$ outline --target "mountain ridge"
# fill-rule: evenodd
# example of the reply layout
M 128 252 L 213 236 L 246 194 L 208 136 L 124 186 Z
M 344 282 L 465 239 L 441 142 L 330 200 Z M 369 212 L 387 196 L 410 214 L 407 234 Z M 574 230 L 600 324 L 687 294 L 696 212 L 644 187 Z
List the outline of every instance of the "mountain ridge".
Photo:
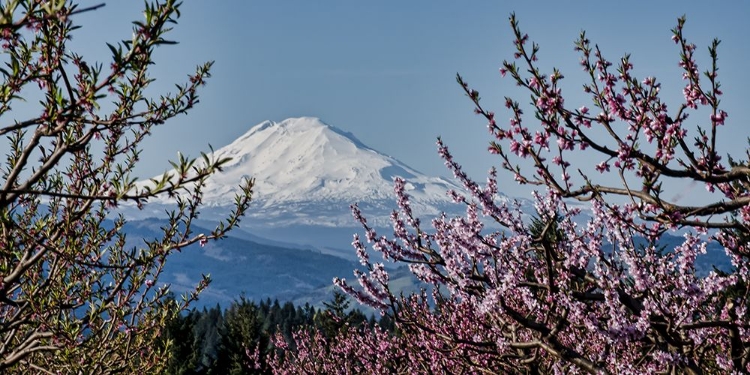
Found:
M 267 207 L 279 202 L 332 201 L 346 200 L 350 203 L 395 198 L 393 191 L 393 177 L 400 176 L 412 184 L 407 186 L 416 200 L 445 202 L 449 200 L 445 194 L 448 189 L 461 189 L 457 185 L 440 177 L 428 177 L 394 158 L 368 147 L 351 133 L 345 132 L 314 117 L 299 117 L 285 120 L 277 123 L 266 121 L 253 127 L 240 138 L 213 153 L 217 157 L 233 157 L 232 161 L 225 166 L 226 173 L 215 176 L 215 182 L 227 185 L 227 179 L 245 177 L 245 171 L 256 179 L 257 199 Z M 217 204 L 211 199 L 208 185 L 206 203 Z
M 248 215 L 281 220 L 285 223 L 329 225 L 328 226 L 355 225 L 349 211 L 349 205 L 356 203 L 368 208 L 369 215 L 380 221 L 388 218 L 395 205 L 394 178 L 398 176 L 406 181 L 405 188 L 411 199 L 412 210 L 419 216 L 435 216 L 444 211 L 456 211 L 457 206 L 447 194 L 448 190 L 463 191 L 462 187 L 447 178 L 426 175 L 398 160 L 366 145 L 352 134 L 326 123 L 315 117 L 289 118 L 280 122 L 264 121 L 254 126 L 231 143 L 214 151 L 209 158 L 232 158 L 223 168 L 209 179 L 204 189 L 203 203 L 210 207 L 229 206 L 242 178 L 254 178 L 256 182 L 254 190 L 254 207 Z M 169 203 L 169 197 L 159 197 L 154 202 Z M 509 200 L 500 193 L 498 199 Z
M 397 207 L 393 178 L 398 175 L 405 179 L 412 209 L 420 218 L 434 218 L 444 212 L 449 216 L 464 216 L 466 205 L 453 203 L 446 192 L 452 189 L 462 194 L 464 188 L 444 178 L 427 176 L 392 157 L 383 154 L 367 146 L 353 135 L 313 117 L 300 117 L 277 122 L 265 121 L 253 127 L 229 144 L 215 151 L 210 157 L 232 159 L 222 170 L 207 181 L 201 219 L 194 225 L 212 229 L 215 219 L 222 218 L 232 200 L 234 191 L 243 177 L 255 177 L 256 191 L 251 208 L 242 222 L 242 227 L 222 241 L 211 241 L 203 248 L 196 246 L 175 256 L 165 277 L 180 292 L 197 282 L 201 272 L 212 272 L 216 280 L 205 296 L 207 301 L 228 301 L 245 287 L 254 287 L 248 296 L 262 299 L 274 294 L 292 300 L 320 301 L 326 299 L 332 276 L 349 276 L 358 263 L 351 243 L 354 232 L 364 237 L 363 228 L 351 215 L 349 204 L 358 203 L 368 225 L 382 235 L 392 234 L 391 212 Z M 722 250 L 713 244 L 698 272 L 706 275 L 713 265 L 728 266 Z M 174 208 L 173 203 L 163 197 L 146 205 L 144 210 L 130 209 L 142 218 L 164 215 L 164 204 Z M 131 224 L 135 234 L 149 234 L 148 227 L 159 223 L 158 219 Z M 518 199 L 526 216 L 535 215 L 533 205 L 529 199 Z M 664 237 L 664 244 L 672 246 L 679 243 L 680 237 Z M 510 198 L 498 193 L 497 200 L 509 202 Z
M 314 246 L 321 251 L 349 258 L 355 255 L 350 250 L 351 235 L 362 227 L 352 216 L 350 205 L 358 204 L 369 225 L 383 232 L 392 227 L 391 214 L 397 207 L 397 198 L 394 189 L 394 178 L 398 176 L 405 180 L 405 189 L 410 198 L 410 206 L 414 214 L 426 221 L 445 213 L 449 216 L 463 216 L 467 207 L 463 204 L 455 203 L 447 192 L 452 190 L 464 195 L 465 189 L 454 181 L 442 177 L 425 175 L 397 159 L 379 152 L 363 143 L 352 134 L 328 124 L 315 117 L 298 117 L 279 122 L 265 121 L 254 126 L 229 144 L 214 151 L 208 158 L 232 158 L 221 170 L 209 178 L 203 192 L 202 218 L 206 220 L 220 220 L 234 197 L 243 178 L 255 178 L 253 202 L 243 221 L 243 227 L 255 234 L 274 240 Z M 171 198 L 164 196 L 151 200 L 142 211 L 131 207 L 122 210 L 128 217 L 138 219 L 163 216 L 166 208 L 174 203 Z M 518 199 L 526 213 L 533 213 L 533 205 L 529 199 Z M 508 203 L 512 200 L 501 193 L 495 199 Z

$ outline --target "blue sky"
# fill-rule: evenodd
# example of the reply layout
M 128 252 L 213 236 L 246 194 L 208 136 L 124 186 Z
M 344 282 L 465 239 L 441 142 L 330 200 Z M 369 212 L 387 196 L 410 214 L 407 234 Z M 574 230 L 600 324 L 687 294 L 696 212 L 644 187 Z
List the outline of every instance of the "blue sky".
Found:
M 500 120 L 510 117 L 502 105 L 505 94 L 527 103 L 528 94 L 517 91 L 510 79 L 501 79 L 497 71 L 503 59 L 513 57 L 508 15 L 515 11 L 524 31 L 541 46 L 540 63 L 545 71 L 556 65 L 566 76 L 566 102 L 575 108 L 585 104 L 591 106 L 579 89 L 584 77 L 572 46 L 580 31 L 585 29 L 591 41 L 600 45 L 609 60 L 617 61 L 622 54 L 630 52 L 637 76 L 654 75 L 663 83 L 666 101 L 675 109 L 682 101 L 678 50 L 669 37 L 679 15 L 687 15 L 686 35 L 699 46 L 699 68 L 708 66 L 706 47 L 714 36 L 723 40 L 719 51 L 725 108 L 730 115 L 723 142 L 738 154 L 743 153 L 748 130 L 747 100 L 750 23 L 750 3 L 742 1 L 640 1 L 626 2 L 592 1 L 369 1 L 265 1 L 231 0 L 211 1 L 187 0 L 183 7 L 183 16 L 170 37 L 181 43 L 158 51 L 153 72 L 155 93 L 169 91 L 201 62 L 216 60 L 212 78 L 201 94 L 201 104 L 188 116 L 181 116 L 157 131 L 144 147 L 142 176 L 151 176 L 166 169 L 178 150 L 194 156 L 211 144 L 218 149 L 265 119 L 277 121 L 296 116 L 314 116 L 356 135 L 363 142 L 428 174 L 447 175 L 433 143 L 441 135 L 471 176 L 481 179 L 497 159 L 485 151 L 489 138 L 484 120 L 472 114 L 472 106 L 453 79 L 457 71 L 482 94 L 486 106 L 496 111 Z M 76 17 L 84 27 L 78 30 L 70 49 L 105 62 L 109 53 L 104 43 L 130 38 L 130 21 L 141 18 L 141 1 L 108 1 L 105 8 Z M 528 196 L 528 190 L 508 180 L 500 188 L 511 195 Z

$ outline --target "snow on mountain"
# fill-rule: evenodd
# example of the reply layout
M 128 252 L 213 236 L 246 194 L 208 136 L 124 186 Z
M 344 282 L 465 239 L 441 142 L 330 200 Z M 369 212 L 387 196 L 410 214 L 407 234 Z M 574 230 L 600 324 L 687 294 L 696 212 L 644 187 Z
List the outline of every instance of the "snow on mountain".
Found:
M 233 159 L 226 167 L 224 172 L 212 178 L 207 191 L 206 201 L 212 204 L 222 204 L 229 189 L 244 176 L 253 176 L 256 180 L 257 199 L 266 208 L 276 204 L 309 201 L 370 201 L 393 198 L 393 177 L 400 176 L 408 180 L 407 189 L 417 202 L 446 202 L 445 190 L 460 187 L 442 178 L 425 176 L 393 158 L 380 153 L 366 146 L 351 134 L 324 123 L 316 118 L 304 117 L 288 119 L 278 123 L 267 121 L 255 126 L 237 140 L 215 152 L 216 157 L 229 157 Z
M 274 225 L 291 225 L 356 226 L 348 208 L 351 203 L 359 203 L 365 213 L 377 223 L 386 225 L 388 215 L 396 206 L 393 179 L 397 176 L 404 178 L 414 212 L 421 216 L 434 216 L 443 211 L 464 210 L 461 206 L 454 204 L 445 192 L 449 190 L 463 191 L 462 187 L 445 178 L 426 176 L 394 158 L 368 147 L 352 135 L 313 117 L 300 117 L 277 122 L 266 121 L 255 126 L 230 144 L 215 151 L 213 156 L 220 158 L 228 157 L 232 159 L 220 172 L 210 178 L 205 189 L 204 203 L 209 206 L 231 206 L 238 185 L 243 177 L 253 177 L 256 182 L 253 208 L 249 214 L 251 218 L 262 219 Z
M 364 232 L 352 217 L 348 205 L 358 202 L 369 223 L 381 235 L 391 235 L 390 213 L 397 205 L 392 181 L 397 175 L 405 179 L 413 211 L 426 220 L 445 212 L 452 216 L 465 214 L 465 207 L 452 202 L 445 192 L 451 189 L 462 192 L 463 188 L 444 178 L 426 176 L 403 163 L 366 146 L 351 134 L 324 123 L 316 118 L 305 117 L 258 124 L 230 144 L 215 151 L 213 158 L 233 158 L 220 172 L 210 178 L 204 191 L 206 207 L 201 208 L 201 221 L 193 223 L 206 229 L 193 228 L 200 233 L 213 227 L 217 218 L 224 217 L 243 177 L 254 177 L 256 182 L 253 204 L 242 222 L 242 228 L 231 232 L 228 239 L 186 249 L 170 261 L 164 280 L 171 283 L 176 291 L 186 290 L 200 279 L 202 273 L 212 273 L 215 282 L 203 297 L 203 303 L 227 302 L 244 290 L 249 298 L 307 298 L 306 302 L 326 300 L 331 278 L 347 276 L 356 265 L 356 252 L 351 248 L 352 234 Z M 141 243 L 139 239 L 156 237 L 166 206 L 175 207 L 166 196 L 146 205 L 143 211 L 130 207 L 125 214 L 136 221 L 129 223 L 128 229 L 134 247 Z M 728 263 L 722 249 L 710 248 L 699 272 L 706 274 L 713 264 L 725 267 Z M 532 214 L 533 208 L 529 200 L 520 199 L 524 213 Z M 665 246 L 681 243 L 678 237 L 664 237 Z M 405 278 L 396 285 L 414 286 L 413 279 Z M 501 195 L 496 199 L 508 201 L 507 197 Z M 147 217 L 158 217 L 151 220 L 139 220 Z

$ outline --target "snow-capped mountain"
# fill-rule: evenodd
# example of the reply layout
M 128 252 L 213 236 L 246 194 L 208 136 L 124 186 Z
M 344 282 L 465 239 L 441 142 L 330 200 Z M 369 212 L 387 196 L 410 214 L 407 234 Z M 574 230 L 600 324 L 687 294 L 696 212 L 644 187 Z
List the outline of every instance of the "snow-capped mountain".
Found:
M 255 178 L 254 207 L 249 214 L 251 218 L 263 218 L 266 224 L 282 225 L 355 226 L 348 206 L 357 202 L 373 221 L 384 224 L 395 205 L 394 178 L 400 176 L 406 180 L 406 189 L 411 198 L 412 209 L 420 216 L 434 216 L 443 211 L 464 210 L 461 206 L 454 204 L 445 192 L 449 190 L 463 191 L 461 187 L 446 178 L 426 176 L 394 158 L 368 147 L 352 135 L 313 117 L 289 118 L 280 122 L 266 121 L 255 126 L 233 142 L 215 151 L 213 156 L 217 158 L 232 158 L 222 171 L 211 177 L 205 189 L 204 203 L 208 206 L 218 207 L 231 205 L 239 183 L 245 177 Z
M 381 153 L 367 146 L 353 135 L 312 117 L 301 117 L 277 122 L 265 121 L 251 128 L 243 135 L 231 143 L 215 151 L 210 157 L 231 159 L 222 170 L 211 177 L 204 189 L 204 206 L 201 210 L 203 219 L 216 219 L 225 215 L 243 178 L 251 177 L 255 179 L 253 205 L 243 221 L 243 230 L 270 239 L 301 244 L 348 257 L 355 256 L 350 246 L 352 235 L 361 227 L 351 215 L 350 204 L 358 203 L 370 226 L 383 229 L 391 227 L 390 214 L 397 207 L 393 180 L 397 176 L 404 178 L 412 210 L 426 222 L 444 212 L 452 216 L 464 214 L 466 207 L 453 202 L 446 192 L 452 189 L 460 193 L 465 190 L 455 182 L 444 178 L 424 175 L 396 159 Z M 174 204 L 166 196 L 150 202 L 141 212 L 125 208 L 125 214 L 134 219 L 164 216 L 165 205 Z M 530 201 L 522 199 L 525 212 L 532 212 Z M 507 201 L 507 197 L 501 195 L 496 199 Z
M 255 177 L 256 183 L 253 204 L 240 228 L 229 233 L 232 238 L 186 252 L 170 267 L 167 280 L 177 285 L 187 285 L 199 278 L 201 272 L 212 272 L 217 282 L 212 293 L 219 300 L 228 298 L 249 285 L 256 289 L 253 296 L 265 297 L 265 293 L 287 294 L 289 298 L 298 298 L 293 285 L 310 293 L 326 285 L 331 276 L 349 276 L 356 256 L 351 246 L 352 234 L 364 232 L 350 213 L 350 204 L 358 203 L 370 226 L 374 227 L 380 235 L 390 235 L 392 231 L 389 217 L 396 204 L 393 180 L 397 175 L 405 179 L 413 211 L 422 218 L 425 226 L 429 226 L 429 220 L 444 212 L 451 216 L 465 214 L 465 206 L 453 202 L 445 192 L 449 190 L 463 191 L 462 187 L 445 178 L 426 176 L 395 159 L 366 146 L 351 134 L 324 123 L 316 118 L 305 117 L 258 124 L 230 144 L 217 150 L 209 157 L 233 159 L 222 170 L 210 178 L 206 186 L 200 226 L 213 229 L 212 220 L 225 216 L 243 177 Z M 159 217 L 164 215 L 166 206 L 175 207 L 166 196 L 159 201 L 150 202 L 142 212 L 132 209 L 126 213 L 130 218 Z M 704 274 L 713 265 L 727 265 L 722 249 L 712 249 L 701 267 Z M 159 220 L 145 220 L 131 224 L 145 234 Z M 518 199 L 526 215 L 533 215 L 534 210 L 530 200 Z M 665 237 L 670 245 L 680 238 Z M 500 195 L 497 201 L 509 201 L 508 197 Z M 291 264 L 286 270 L 283 262 Z
M 425 176 L 393 158 L 380 153 L 366 146 L 351 134 L 324 123 L 316 118 L 305 117 L 288 119 L 278 123 L 267 121 L 255 126 L 237 140 L 215 152 L 216 157 L 230 157 L 234 159 L 226 166 L 225 172 L 213 177 L 207 191 L 206 201 L 215 204 L 220 204 L 231 186 L 242 177 L 250 175 L 256 179 L 257 200 L 266 208 L 281 203 L 312 201 L 375 201 L 393 198 L 393 178 L 399 175 L 408 181 L 407 188 L 416 201 L 422 203 L 440 203 L 448 200 L 445 195 L 446 190 L 459 187 L 442 178 Z

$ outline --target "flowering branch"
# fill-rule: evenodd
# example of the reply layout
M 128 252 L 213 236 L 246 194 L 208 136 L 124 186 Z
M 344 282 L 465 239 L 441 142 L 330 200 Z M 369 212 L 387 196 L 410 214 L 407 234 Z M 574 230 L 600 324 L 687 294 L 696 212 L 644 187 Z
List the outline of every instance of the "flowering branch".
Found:
M 717 153 L 716 134 L 729 115 L 720 107 L 716 41 L 708 48 L 712 66 L 701 77 L 695 59 L 695 46 L 685 41 L 682 17 L 672 35 L 680 50 L 684 100 L 676 111 L 670 111 L 660 97 L 660 85 L 654 77 L 634 78 L 628 54 L 614 67 L 582 32 L 574 46 L 591 81 L 582 86 L 599 114 L 586 107 L 568 108 L 559 82 L 565 77 L 557 68 L 545 75 L 535 66 L 540 47 L 521 31 L 514 15 L 509 20 L 514 35 L 514 60 L 504 62 L 500 72 L 530 93 L 535 121 L 530 125 L 518 101 L 506 97 L 505 105 L 511 115 L 507 125 L 498 124 L 495 114 L 481 106 L 479 94 L 458 75 L 457 80 L 474 105 L 474 112 L 486 118 L 492 138 L 488 151 L 499 156 L 501 168 L 511 173 L 517 182 L 543 188 L 534 194 L 535 211 L 530 222 L 518 203 L 497 202 L 497 172 L 492 169 L 484 187 L 468 177 L 439 138 L 438 152 L 468 195 L 452 191 L 447 194 L 467 208 L 465 216 L 450 218 L 445 214 L 433 219 L 429 230 L 413 215 L 402 179 L 395 180 L 398 209 L 392 216 L 393 237 L 378 236 L 356 206 L 352 207 L 355 219 L 363 226 L 370 247 L 389 261 L 408 264 L 415 277 L 428 284 L 432 292 L 395 297 L 390 288 L 387 272 L 381 263 L 373 263 L 364 243 L 356 236 L 353 245 L 368 273 L 356 272 L 359 289 L 338 278 L 336 284 L 361 302 L 395 317 L 408 370 L 417 373 L 463 372 L 480 373 L 737 373 L 750 371 L 748 309 L 750 214 L 750 168 L 747 160 L 721 160 Z M 666 199 L 663 181 L 669 177 L 706 185 L 714 200 L 702 205 L 681 205 L 674 199 Z M 715 271 L 699 277 L 695 263 L 711 241 L 719 241 L 732 261 L 731 273 Z M 691 114 L 703 114 L 708 108 L 710 129 L 698 128 L 692 146 L 687 142 Z M 572 166 L 570 154 L 585 151 L 594 162 L 590 171 Z M 581 209 L 568 206 L 568 197 L 590 205 L 590 217 L 581 217 Z M 681 227 L 685 230 L 680 242 L 667 242 L 666 231 Z M 343 369 L 350 360 L 320 354 Z M 389 359 L 387 351 L 360 354 Z M 518 160 L 532 166 L 530 172 L 513 163 Z M 502 228 L 493 231 L 484 224 L 489 220 Z M 597 180 L 599 174 L 616 178 Z M 352 337 L 339 338 L 351 344 Z
M 143 21 L 135 21 L 132 38 L 109 47 L 112 54 L 110 66 L 85 60 L 66 46 L 77 26 L 73 16 L 100 8 L 103 4 L 81 7 L 73 1 L 7 1 L 0 5 L 0 51 L 6 64 L 0 68 L 0 116 L 7 123 L 0 126 L 0 133 L 8 137 L 9 149 L 0 171 L 0 372 L 141 373 L 159 372 L 169 351 L 169 346 L 157 345 L 165 322 L 188 306 L 209 281 L 207 277 L 179 303 L 166 298 L 170 287 L 156 285 L 169 255 L 190 245 L 224 237 L 237 224 L 249 206 L 254 181 L 243 181 L 232 212 L 209 233 L 192 233 L 207 179 L 229 160 L 203 156 L 199 160 L 182 157 L 173 164 L 177 173 L 152 180 L 147 186 L 136 185 L 134 174 L 141 150 L 141 142 L 156 128 L 177 115 L 187 113 L 198 101 L 198 90 L 209 76 L 212 63 L 202 64 L 175 93 L 151 99 L 143 95 L 154 79 L 147 74 L 156 47 L 175 43 L 164 38 L 179 16 L 180 3 L 173 0 L 146 2 Z M 151 198 L 164 194 L 176 197 L 176 206 L 162 228 L 162 236 L 133 248 L 124 232 L 125 219 L 112 213 L 120 202 L 133 201 L 140 207 Z M 40 115 L 30 119 L 14 119 L 13 107 L 29 93 L 42 97 Z M 109 98 L 113 104 L 106 113 L 98 103 Z

